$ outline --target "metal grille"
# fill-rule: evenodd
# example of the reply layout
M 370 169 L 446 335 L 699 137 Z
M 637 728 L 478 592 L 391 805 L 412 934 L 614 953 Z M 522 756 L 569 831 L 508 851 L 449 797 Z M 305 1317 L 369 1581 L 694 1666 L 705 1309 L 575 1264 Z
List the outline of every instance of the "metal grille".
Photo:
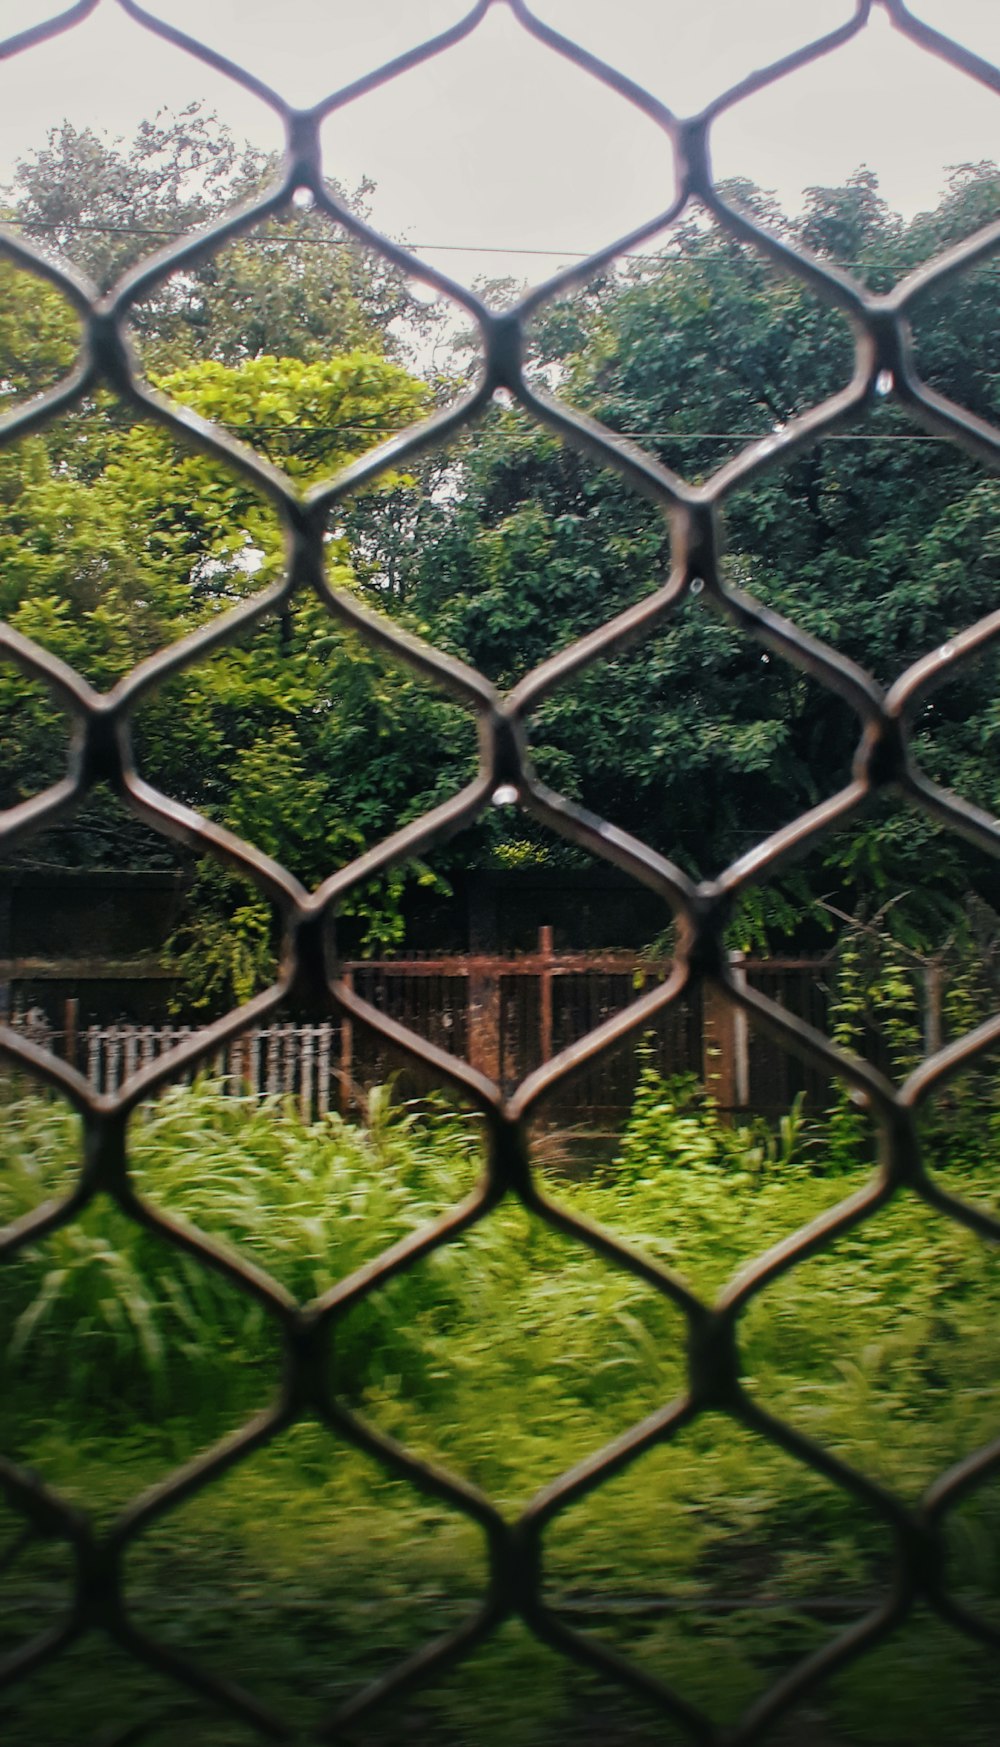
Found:
M 104 696 L 43 649 L 7 629 L 0 647 L 28 678 L 47 684 L 76 724 L 65 777 L 3 818 L 2 843 L 19 843 L 78 807 L 94 784 L 107 784 L 138 820 L 241 873 L 277 906 L 286 926 L 281 976 L 273 987 L 133 1073 L 115 1093 L 98 1095 L 81 1075 L 11 1028 L 0 1029 L 3 1056 L 66 1099 L 82 1117 L 85 1155 L 73 1193 L 4 1232 L 6 1257 L 73 1219 L 102 1191 L 126 1214 L 260 1303 L 284 1340 L 285 1380 L 273 1404 L 228 1440 L 131 1503 L 106 1534 L 35 1476 L 4 1460 L 0 1476 L 12 1506 L 70 1546 L 76 1565 L 74 1600 L 67 1621 L 18 1650 L 3 1669 L 6 1684 L 49 1662 L 86 1631 L 105 1631 L 124 1652 L 215 1701 L 262 1735 L 285 1736 L 288 1726 L 247 1695 L 144 1633 L 131 1618 L 122 1562 L 145 1529 L 309 1413 L 416 1489 L 444 1501 L 482 1529 L 489 1552 L 490 1582 L 474 1614 L 351 1700 L 320 1732 L 332 1736 L 415 1684 L 436 1679 L 514 1615 L 551 1648 L 638 1695 L 698 1741 L 719 1739 L 713 1724 L 667 1685 L 570 1626 L 547 1605 L 540 1580 L 546 1531 L 560 1514 L 710 1410 L 724 1413 L 847 1493 L 885 1524 L 897 1549 L 895 1583 L 862 1620 L 798 1663 L 744 1715 L 731 1740 L 755 1741 L 819 1679 L 868 1653 L 922 1601 L 970 1638 L 996 1646 L 1000 1633 L 948 1592 L 941 1539 L 947 1513 L 1000 1467 L 1000 1440 L 939 1475 L 917 1509 L 759 1406 L 741 1381 L 739 1315 L 769 1283 L 904 1192 L 988 1239 L 1000 1237 L 1000 1223 L 935 1184 L 923 1170 L 914 1124 L 923 1102 L 1000 1040 L 1000 1016 L 930 1057 L 899 1087 L 732 975 L 722 940 L 731 900 L 887 790 L 994 856 L 1000 851 L 998 822 L 930 781 L 908 750 L 908 723 L 931 687 L 957 671 L 1000 634 L 1000 611 L 980 620 L 883 687 L 842 655 L 724 581 L 717 556 L 726 497 L 890 393 L 913 419 L 993 468 L 1000 460 L 1000 434 L 920 381 L 909 346 L 908 319 L 921 297 L 1000 248 L 996 222 L 879 295 L 766 231 L 727 203 L 714 182 L 709 151 L 713 123 L 736 103 L 851 40 L 864 26 L 876 0 L 861 0 L 844 26 L 740 82 L 692 119 L 680 119 L 640 87 L 538 19 L 523 0 L 479 0 L 460 23 L 307 110 L 294 109 L 257 77 L 129 0 L 118 0 L 128 16 L 250 91 L 281 117 L 287 141 L 281 175 L 265 195 L 130 270 L 106 297 L 8 232 L 1 246 L 13 264 L 52 282 L 80 314 L 86 337 L 76 369 L 61 385 L 4 419 L 0 439 L 9 444 L 80 404 L 98 384 L 247 479 L 275 508 L 287 532 L 288 563 L 281 581 L 137 667 Z M 689 1334 L 687 1391 L 558 1479 L 509 1522 L 480 1491 L 385 1439 L 334 1397 L 325 1361 L 333 1328 L 352 1306 L 490 1213 L 512 1196 L 553 1228 L 645 1282 L 683 1313 Z M 143 1101 L 284 1002 L 299 1010 L 334 1009 L 367 1026 L 481 1111 L 490 1137 L 487 1173 L 472 1197 L 309 1304 L 297 1304 L 266 1273 L 235 1262 L 140 1200 L 129 1176 L 129 1121 Z M 836 1075 L 866 1102 L 880 1137 L 880 1162 L 867 1187 L 747 1266 L 714 1303 L 704 1302 L 666 1269 L 548 1200 L 533 1169 L 527 1122 L 545 1094 L 677 1002 L 700 980 L 743 1009 L 752 1025 L 821 1075 Z M 641 111 L 673 146 L 677 183 L 661 213 L 501 314 L 358 219 L 324 183 L 319 128 L 332 113 L 465 38 L 495 3 L 506 4 L 522 29 Z M 123 338 L 128 312 L 170 273 L 208 256 L 290 202 L 304 188 L 329 219 L 403 271 L 414 272 L 466 310 L 481 337 L 486 366 L 474 390 L 302 495 L 287 477 L 212 425 L 149 390 Z M 378 1011 L 326 967 L 325 922 L 350 890 L 478 817 L 501 787 L 541 824 L 649 888 L 674 912 L 680 946 L 674 976 L 525 1078 L 513 1094 Z M 513 396 L 525 413 L 598 460 L 671 517 L 674 568 L 664 587 L 547 661 L 501 697 L 480 672 L 401 632 L 328 583 L 323 562 L 325 525 L 347 494 L 466 428 L 499 389 Z M 308 892 L 284 867 L 149 785 L 132 762 L 129 722 L 150 691 L 310 590 L 338 623 L 442 688 L 477 718 L 481 739 L 480 773 L 470 785 Z M 851 782 L 700 886 L 644 843 L 584 812 L 537 782 L 528 759 L 532 713 L 564 680 L 661 628 L 694 591 L 743 633 L 843 698 L 862 726 Z M 848 316 L 855 335 L 855 371 L 848 387 L 742 451 L 697 488 L 525 379 L 524 327 L 539 305 L 591 277 L 678 215 L 694 199 L 728 232 Z M 1000 72 L 914 16 L 902 0 L 879 0 L 895 26 L 916 45 L 999 94 Z M 0 45 L 0 56 L 17 56 L 86 19 L 97 0 L 82 1 Z

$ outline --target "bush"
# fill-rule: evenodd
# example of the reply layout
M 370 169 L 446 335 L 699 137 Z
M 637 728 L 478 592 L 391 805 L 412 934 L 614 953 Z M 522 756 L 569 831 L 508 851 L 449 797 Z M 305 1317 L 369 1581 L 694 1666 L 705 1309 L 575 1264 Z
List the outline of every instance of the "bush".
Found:
M 684 1389 L 685 1322 L 661 1295 L 509 1203 L 357 1306 L 337 1329 L 333 1372 L 340 1395 L 382 1430 L 481 1485 L 507 1510 Z M 818 1641 L 809 1596 L 865 1607 L 885 1586 L 886 1531 L 853 1497 L 716 1414 L 643 1459 L 551 1527 L 547 1564 L 554 1606 L 586 1606 L 621 1651 L 664 1659 L 665 1673 L 729 1721 L 776 1670 Z M 242 1294 L 105 1204 L 0 1268 L 0 1306 L 10 1328 L 3 1407 L 6 1442 L 70 1495 L 119 1502 L 196 1450 L 273 1396 L 279 1357 L 269 1318 Z M 912 1502 L 941 1470 L 996 1432 L 995 1345 L 1000 1282 L 984 1245 L 907 1195 L 774 1284 L 749 1306 L 740 1326 L 745 1384 L 752 1396 Z M 395 1108 L 376 1094 L 366 1128 L 332 1117 L 307 1125 L 287 1105 L 246 1103 L 208 1084 L 171 1090 L 133 1127 L 133 1176 L 140 1195 L 270 1272 L 305 1301 L 465 1195 L 481 1167 L 476 1126 L 440 1107 Z M 373 1645 L 402 1651 L 392 1609 L 422 1580 L 420 1547 L 430 1546 L 428 1504 L 400 1482 L 396 1529 L 388 1528 L 390 1482 L 374 1462 L 361 1471 L 316 1428 L 306 1425 L 202 1494 L 190 1523 L 163 1520 L 164 1557 L 183 1574 L 169 1608 L 178 1630 L 201 1633 L 202 1595 L 212 1594 L 212 1642 L 231 1674 L 245 1665 L 243 1597 L 286 1572 L 295 1604 L 268 1614 L 273 1679 L 293 1707 L 317 1672 L 315 1643 L 336 1644 L 335 1680 L 347 1689 L 367 1677 Z M 797 1104 L 777 1132 L 755 1122 L 728 1125 L 692 1080 L 664 1081 L 647 1065 L 615 1157 L 581 1181 L 548 1177 L 547 1193 L 679 1272 L 707 1302 L 741 1265 L 852 1192 L 867 1176 Z M 70 1186 L 79 1148 L 75 1118 L 37 1097 L 13 1106 L 0 1153 L 0 1219 L 9 1219 Z M 443 1742 L 529 1740 L 539 1725 L 530 1684 L 493 1725 L 477 1711 L 473 1684 L 432 1690 L 420 1715 Z M 965 1689 L 951 1639 L 939 1632 L 911 1654 L 940 1676 L 940 1708 L 895 1729 L 892 1690 L 880 1690 L 881 1744 L 937 1743 Z M 956 1569 L 971 1606 L 984 1606 L 1000 1546 L 1000 1502 L 987 1487 L 957 1522 Z M 435 1544 L 433 1593 L 418 1609 L 425 1630 L 445 1629 L 453 1595 L 475 1600 L 467 1547 L 446 1524 Z M 545 1739 L 581 1738 L 585 1720 L 563 1664 L 547 1672 Z M 857 1701 L 830 1699 L 837 1744 L 861 1741 L 871 1693 L 859 1677 Z M 996 1688 L 962 1712 L 966 1747 L 986 1747 Z M 499 1644 L 485 1658 L 504 1691 L 523 1652 Z M 357 1604 L 374 1546 L 380 1549 L 379 1599 Z M 131 1592 L 152 1607 L 163 1583 L 140 1575 Z M 219 1599 L 219 1562 L 238 1576 L 234 1600 Z M 19 1742 L 52 1735 L 51 1719 L 9 1737 Z M 893 1676 L 905 1712 L 910 1650 Z M 727 1614 L 712 1599 L 743 1597 Z

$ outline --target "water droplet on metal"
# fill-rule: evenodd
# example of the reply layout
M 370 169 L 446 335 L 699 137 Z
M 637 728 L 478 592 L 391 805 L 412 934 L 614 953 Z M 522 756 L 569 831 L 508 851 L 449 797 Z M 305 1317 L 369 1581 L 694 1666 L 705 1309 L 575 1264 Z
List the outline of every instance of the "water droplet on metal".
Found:
M 875 381 L 875 391 L 878 396 L 885 397 L 891 393 L 894 387 L 894 377 L 892 371 L 883 368 L 878 374 Z
M 311 189 L 301 185 L 295 189 L 292 196 L 292 205 L 300 211 L 310 211 L 315 205 L 315 199 Z
M 517 788 L 514 784 L 502 783 L 494 790 L 491 798 L 494 805 L 500 807 L 507 807 L 516 805 L 519 797 Z

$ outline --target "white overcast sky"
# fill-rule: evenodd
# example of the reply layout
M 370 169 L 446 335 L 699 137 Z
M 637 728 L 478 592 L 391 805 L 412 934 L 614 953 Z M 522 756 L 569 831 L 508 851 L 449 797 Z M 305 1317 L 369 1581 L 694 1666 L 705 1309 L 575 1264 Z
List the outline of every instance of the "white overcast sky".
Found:
M 501 4 L 465 43 L 344 110 L 326 129 L 325 167 L 348 187 L 367 174 L 375 181 L 374 220 L 387 232 L 410 242 L 459 279 L 506 272 L 534 280 L 555 271 L 561 253 L 588 252 L 665 206 L 672 181 L 665 137 L 626 103 L 530 38 Z M 878 9 L 860 39 L 740 106 L 718 124 L 713 140 L 716 173 L 748 175 L 796 209 L 804 186 L 842 182 L 861 162 L 876 170 L 888 202 L 908 215 L 935 202 L 950 164 L 1000 156 L 1000 98 L 909 44 Z M 59 39 L 0 64 L 0 179 L 62 119 L 129 138 L 141 118 L 201 97 L 238 132 L 266 147 L 277 144 L 276 120 L 267 109 L 226 79 L 131 23 L 111 0 L 103 0 L 94 16 Z M 536 0 L 538 15 L 620 67 L 682 113 L 693 112 L 746 71 L 837 25 L 854 11 L 850 0 Z M 296 103 L 309 103 L 463 15 L 463 0 L 148 0 L 153 10 L 233 55 Z M 994 61 L 1000 60 L 1000 0 L 913 0 L 913 10 Z M 0 0 L 0 36 L 60 11 L 59 0 Z M 434 245 L 461 245 L 462 253 L 435 253 Z M 552 259 L 515 251 L 555 250 Z

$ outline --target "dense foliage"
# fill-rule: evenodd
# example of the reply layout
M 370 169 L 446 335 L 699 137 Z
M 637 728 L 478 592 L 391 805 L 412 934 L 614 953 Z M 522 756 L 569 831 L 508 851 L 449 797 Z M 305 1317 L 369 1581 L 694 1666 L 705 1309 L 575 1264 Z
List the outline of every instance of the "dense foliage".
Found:
M 479 425 L 407 477 L 390 474 L 348 510 L 329 542 L 330 578 L 508 686 L 546 656 L 656 586 L 669 558 L 665 521 L 620 483 L 511 409 L 492 408 Z M 144 775 L 242 832 L 311 883 L 460 785 L 473 763 L 471 722 L 409 673 L 341 635 L 316 605 L 307 603 L 166 689 L 136 721 L 136 743 Z M 585 671 L 546 702 L 531 727 L 536 769 L 555 788 L 641 835 L 697 874 L 710 874 L 845 780 L 860 729 L 845 705 L 692 600 L 665 629 L 628 655 Z M 0 456 L 4 607 L 13 623 L 105 686 L 142 655 L 269 580 L 282 560 L 274 516 L 239 478 L 100 402 Z M 835 390 L 851 371 L 846 322 L 793 279 L 695 214 L 681 221 L 665 249 L 541 313 L 531 340 L 533 365 L 560 394 L 698 479 L 729 453 Z M 885 680 L 994 604 L 999 488 L 950 442 L 921 436 L 888 403 L 737 495 L 727 506 L 729 576 Z M 136 316 L 146 368 L 165 391 L 225 425 L 304 484 L 331 471 L 457 387 L 418 379 L 400 366 L 400 285 L 341 241 L 332 283 L 313 214 L 291 210 L 287 219 L 169 282 Z M 261 186 L 269 166 L 200 112 L 149 125 L 129 150 L 64 129 L 19 170 L 8 198 L 22 227 L 107 280 L 145 249 L 158 226 L 175 233 Z M 996 908 L 996 870 L 981 857 L 890 797 L 763 896 L 736 924 L 735 942 L 763 946 L 798 937 L 821 897 L 854 914 L 887 905 L 893 929 L 921 951 L 965 924 L 970 893 Z M 746 183 L 727 191 L 761 221 L 881 288 L 988 217 L 998 194 L 994 165 L 961 167 L 938 208 L 905 224 L 885 207 L 867 170 L 840 189 L 811 189 L 796 221 Z M 916 352 L 925 379 L 984 417 L 996 418 L 997 268 L 990 264 L 951 280 L 917 307 Z M 987 660 L 933 697 L 918 725 L 918 752 L 930 774 L 991 810 L 997 808 L 996 708 Z M 0 395 L 10 404 L 56 378 L 75 355 L 75 321 L 55 292 L 2 263 Z M 203 931 L 189 936 L 206 1000 L 246 993 L 262 966 L 267 913 L 212 873 L 197 888 Z M 64 741 L 39 690 L 4 668 L 0 683 L 5 805 L 35 791 L 59 771 Z M 100 799 L 42 849 L 46 858 L 141 866 L 173 855 Z M 574 861 L 566 845 L 492 815 L 416 877 L 443 879 L 460 863 Z M 354 900 L 368 949 L 399 940 L 406 871 Z M 235 913 L 240 948 L 223 963 L 219 951 Z
M 538 768 L 558 786 L 707 875 L 845 780 L 859 726 L 840 701 L 694 603 L 637 653 L 584 673 L 543 707 L 532 735 Z M 998 486 L 952 444 L 922 435 L 888 404 L 735 495 L 727 507 L 729 578 L 885 680 L 993 606 L 997 576 Z M 688 478 L 703 479 L 750 435 L 764 435 L 847 382 L 853 357 L 847 323 L 800 282 L 779 274 L 765 259 L 696 217 L 683 221 L 665 254 L 540 319 L 536 356 L 560 394 L 656 454 Z M 461 454 L 458 491 L 411 553 L 412 600 L 445 643 L 506 683 L 659 582 L 666 557 L 665 528 L 616 478 L 563 449 L 550 435 L 511 411 L 497 412 Z M 797 914 L 815 893 L 838 894 L 848 910 L 909 892 L 892 925 L 916 943 L 953 924 L 970 885 L 995 904 L 996 874 L 914 814 L 882 810 L 873 822 L 831 842 L 798 888 Z M 939 209 L 905 224 L 887 210 L 868 171 L 842 189 L 811 189 L 803 216 L 793 223 L 745 184 L 728 192 L 763 222 L 881 288 L 983 221 L 995 206 L 999 182 L 993 165 L 958 170 Z M 928 382 L 982 416 L 996 420 L 997 268 L 966 273 L 919 306 L 915 335 L 918 363 Z M 998 805 L 992 668 L 986 661 L 933 699 L 919 725 L 919 752 L 932 776 L 992 810 Z
M 135 312 L 134 331 L 144 357 L 154 367 L 167 368 L 183 357 L 209 357 L 231 366 L 267 353 L 313 361 L 354 349 L 395 352 L 398 342 L 390 325 L 404 313 L 411 322 L 417 313 L 400 274 L 379 259 L 364 256 L 309 212 L 294 207 L 278 218 L 267 220 L 208 260 L 171 277 Z M 65 123 L 51 130 L 44 148 L 17 164 L 12 184 L 5 192 L 10 214 L 23 234 L 86 273 L 101 289 L 110 286 L 135 262 L 265 190 L 278 166 L 266 153 L 237 139 L 223 122 L 196 102 L 175 116 L 165 112 L 143 123 L 129 144 Z M 336 188 L 356 210 L 365 211 L 369 183 L 350 192 Z

